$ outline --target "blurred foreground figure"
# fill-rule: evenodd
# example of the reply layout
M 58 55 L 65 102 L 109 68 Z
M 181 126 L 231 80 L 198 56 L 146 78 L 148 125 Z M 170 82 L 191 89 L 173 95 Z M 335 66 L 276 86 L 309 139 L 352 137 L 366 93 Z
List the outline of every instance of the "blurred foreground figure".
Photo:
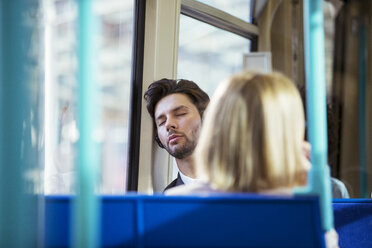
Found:
M 228 192 L 246 192 L 277 195 L 292 194 L 294 187 L 306 185 L 307 181 L 307 173 L 311 166 L 309 159 L 310 145 L 304 141 L 305 128 L 304 111 L 300 95 L 297 89 L 289 79 L 279 73 L 265 74 L 246 73 L 233 76 L 218 88 L 207 110 L 195 156 L 197 175 L 203 182 L 178 187 L 165 192 L 170 195 L 189 194 L 206 194 Z M 326 234 L 327 247 L 338 247 L 338 237 L 336 231 L 332 230 Z

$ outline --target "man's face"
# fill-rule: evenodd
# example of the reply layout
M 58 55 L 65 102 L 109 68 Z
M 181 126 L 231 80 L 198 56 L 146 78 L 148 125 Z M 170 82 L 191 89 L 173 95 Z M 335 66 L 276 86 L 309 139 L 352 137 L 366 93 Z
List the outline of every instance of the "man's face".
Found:
M 175 93 L 162 98 L 155 107 L 155 121 L 159 138 L 161 142 L 170 155 L 178 159 L 182 159 L 191 155 L 196 147 L 199 136 L 201 125 L 201 118 L 197 108 L 196 107 L 185 94 Z

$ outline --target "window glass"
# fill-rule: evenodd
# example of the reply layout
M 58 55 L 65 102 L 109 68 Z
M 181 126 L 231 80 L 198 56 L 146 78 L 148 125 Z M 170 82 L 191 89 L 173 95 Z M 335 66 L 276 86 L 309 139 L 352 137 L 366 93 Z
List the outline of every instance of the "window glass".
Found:
M 77 97 L 78 93 L 77 70 L 77 2 L 70 0 L 56 0 L 52 1 L 45 1 L 44 7 L 45 19 L 45 75 L 46 79 L 45 94 L 45 194 L 66 194 L 74 192 L 74 183 L 77 170 L 76 162 L 77 144 L 79 133 L 77 127 Z M 100 168 L 101 182 L 98 192 L 105 194 L 119 194 L 125 192 L 126 182 L 127 147 L 130 85 L 133 24 L 133 1 L 107 0 L 95 0 L 92 5 L 96 19 L 98 48 L 98 70 L 96 74 L 99 87 L 99 111 L 99 128 L 95 136 L 101 150 L 101 164 Z
M 323 6 L 325 39 L 325 58 L 327 90 L 328 160 L 332 175 L 344 183 L 351 198 L 370 198 L 372 194 L 372 157 L 368 155 L 371 150 L 372 132 L 372 121 L 371 79 L 367 76 L 370 69 L 372 44 L 369 39 L 371 28 L 365 18 L 372 13 L 372 1 L 351 1 L 340 5 L 325 2 Z
M 182 78 L 194 81 L 211 96 L 218 85 L 222 80 L 226 79 L 233 74 L 242 70 L 243 60 L 243 54 L 250 52 L 250 40 L 201 22 L 183 15 L 181 15 L 180 20 L 179 46 L 178 55 L 178 78 Z
M 251 14 L 251 0 L 204 0 L 200 0 L 198 1 L 203 3 L 222 10 L 247 22 L 251 22 L 252 19 Z

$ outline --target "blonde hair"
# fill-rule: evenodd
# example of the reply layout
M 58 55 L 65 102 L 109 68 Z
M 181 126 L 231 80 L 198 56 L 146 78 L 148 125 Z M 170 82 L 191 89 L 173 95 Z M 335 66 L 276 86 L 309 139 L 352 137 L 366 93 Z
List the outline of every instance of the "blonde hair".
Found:
M 304 184 L 304 172 L 306 178 L 306 171 L 302 165 L 302 144 L 304 137 L 304 116 L 303 107 L 300 96 L 296 88 L 290 80 L 280 73 L 262 74 L 245 72 L 234 76 L 227 82 L 218 88 L 207 110 L 196 152 L 196 162 L 198 166 L 198 174 L 219 190 L 241 192 L 256 192 L 284 187 L 292 187 Z

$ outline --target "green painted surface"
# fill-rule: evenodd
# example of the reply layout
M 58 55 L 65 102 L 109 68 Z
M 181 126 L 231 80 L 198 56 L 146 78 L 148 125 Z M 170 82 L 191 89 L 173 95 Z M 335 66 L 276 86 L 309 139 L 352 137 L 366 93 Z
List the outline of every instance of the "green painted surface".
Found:
M 40 139 L 41 132 L 40 127 L 39 99 L 41 81 L 38 60 L 38 18 L 37 13 L 39 5 L 37 0 L 13 0 L 9 1 L 1 1 L 0 10 L 0 62 L 0 197 L 0 247 L 37 247 L 38 241 L 38 230 L 41 223 L 38 219 L 38 198 L 35 193 L 41 180 L 38 166 L 40 161 Z

